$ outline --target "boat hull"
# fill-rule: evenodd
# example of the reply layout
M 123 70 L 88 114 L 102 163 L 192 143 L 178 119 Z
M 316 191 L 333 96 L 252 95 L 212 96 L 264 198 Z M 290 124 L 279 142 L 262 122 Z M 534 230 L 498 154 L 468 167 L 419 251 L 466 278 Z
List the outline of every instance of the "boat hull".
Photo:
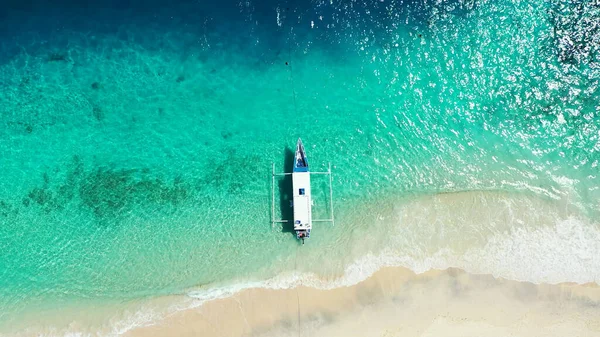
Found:
M 309 238 L 312 227 L 312 199 L 308 161 L 303 145 L 299 138 L 294 159 L 294 169 L 292 173 L 293 195 L 294 217 L 294 228 L 297 238 L 300 239 Z

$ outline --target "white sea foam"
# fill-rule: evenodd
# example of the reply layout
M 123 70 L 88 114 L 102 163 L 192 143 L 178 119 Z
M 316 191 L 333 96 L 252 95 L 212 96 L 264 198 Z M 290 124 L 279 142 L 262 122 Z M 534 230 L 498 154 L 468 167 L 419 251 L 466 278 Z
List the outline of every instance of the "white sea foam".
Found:
M 592 225 L 587 224 L 575 218 L 556 221 L 555 226 L 530 230 L 522 228 L 517 229 L 508 235 L 498 235 L 491 238 L 482 251 L 471 250 L 461 258 L 458 266 L 468 271 L 476 273 L 486 273 L 509 279 L 539 283 L 549 283 L 572 282 L 580 283 L 593 282 L 600 283 L 600 231 Z
M 149 308 L 146 308 L 138 310 L 126 319 L 115 322 L 111 324 L 112 330 L 107 334 L 110 336 L 119 336 L 137 327 L 150 326 L 157 323 L 169 313 L 173 312 L 173 308 L 164 313 L 159 312 L 154 309 Z
M 471 249 L 459 256 L 448 249 L 444 249 L 431 256 L 420 259 L 405 255 L 400 255 L 392 249 L 387 249 L 379 254 L 368 254 L 360 258 L 346 268 L 342 276 L 332 279 L 324 279 L 313 273 L 288 272 L 263 281 L 252 281 L 191 291 L 188 295 L 195 300 L 195 307 L 208 301 L 228 297 L 246 289 L 255 288 L 278 289 L 290 289 L 301 285 L 321 289 L 330 289 L 354 285 L 368 278 L 381 268 L 393 266 L 407 267 L 417 273 L 422 273 L 432 269 L 459 268 L 471 273 L 488 274 L 508 279 L 538 283 L 552 283 L 571 282 L 582 283 L 593 282 L 600 283 L 600 230 L 593 225 L 576 218 L 569 218 L 564 220 L 557 220 L 554 226 L 533 229 L 519 228 L 507 234 L 499 234 L 490 238 L 484 248 Z
M 319 289 L 330 289 L 354 285 L 366 279 L 383 267 L 400 266 L 408 268 L 417 273 L 422 273 L 432 269 L 460 268 L 472 273 L 488 274 L 509 279 L 539 283 L 549 283 L 572 282 L 580 283 L 593 282 L 600 283 L 600 231 L 587 225 L 578 219 L 570 218 L 562 221 L 558 221 L 554 227 L 531 230 L 518 229 L 507 235 L 498 235 L 491 238 L 483 250 L 470 250 L 462 256 L 457 256 L 448 250 L 441 250 L 433 256 L 418 260 L 412 257 L 396 255 L 392 249 L 377 255 L 369 254 L 362 257 L 346 268 L 343 276 L 333 279 L 324 279 L 315 274 L 309 273 L 302 274 L 293 272 L 283 274 L 267 280 L 233 284 L 234 285 L 191 291 L 188 295 L 196 300 L 198 305 L 216 299 L 228 297 L 248 288 L 289 289 L 302 285 Z

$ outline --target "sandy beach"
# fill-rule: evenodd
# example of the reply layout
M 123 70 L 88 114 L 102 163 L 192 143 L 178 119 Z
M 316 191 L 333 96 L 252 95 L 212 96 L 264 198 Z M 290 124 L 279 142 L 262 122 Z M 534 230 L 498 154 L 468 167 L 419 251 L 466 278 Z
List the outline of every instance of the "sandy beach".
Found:
M 257 288 L 244 290 L 230 297 L 211 301 L 196 308 L 178 312 L 154 325 L 132 330 L 124 335 L 134 337 L 155 336 L 387 336 L 600 336 L 600 288 L 595 284 L 568 284 L 548 285 L 497 279 L 488 275 L 473 275 L 457 269 L 434 271 L 418 274 L 401 267 L 388 267 L 380 270 L 366 280 L 353 286 L 326 290 L 320 290 L 302 286 L 292 289 L 278 290 Z

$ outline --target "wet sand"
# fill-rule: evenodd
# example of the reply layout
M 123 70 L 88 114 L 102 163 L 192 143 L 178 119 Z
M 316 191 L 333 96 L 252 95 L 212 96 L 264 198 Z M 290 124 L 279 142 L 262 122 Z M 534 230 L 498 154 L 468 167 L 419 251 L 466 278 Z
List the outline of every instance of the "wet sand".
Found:
M 137 337 L 146 336 L 325 336 L 578 336 L 600 336 L 600 287 L 595 284 L 568 284 L 548 285 L 497 279 L 488 275 L 475 275 L 456 269 L 416 274 L 402 267 L 385 267 L 366 280 L 353 286 L 324 290 L 301 286 L 296 288 L 279 290 L 256 288 L 244 290 L 230 297 L 211 301 L 200 306 L 175 313 L 151 326 L 141 327 L 127 332 L 125 336 Z

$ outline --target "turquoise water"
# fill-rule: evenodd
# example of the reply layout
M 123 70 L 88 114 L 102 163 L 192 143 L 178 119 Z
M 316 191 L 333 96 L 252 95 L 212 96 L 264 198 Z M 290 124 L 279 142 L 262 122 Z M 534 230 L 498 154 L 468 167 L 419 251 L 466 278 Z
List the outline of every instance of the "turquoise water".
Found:
M 600 111 L 597 106 L 600 71 L 600 8 L 591 2 L 454 1 L 433 3 L 383 1 L 375 3 L 315 1 L 308 3 L 230 3 L 217 8 L 187 2 L 170 6 L 86 9 L 63 3 L 54 8 L 21 8 L 6 10 L 0 69 L 0 168 L 0 321 L 10 328 L 21 314 L 41 306 L 58 307 L 71 303 L 120 302 L 173 294 L 228 281 L 265 279 L 297 268 L 325 276 L 338 275 L 360 258 L 385 252 L 401 265 L 443 268 L 454 266 L 536 282 L 599 282 L 599 212 Z M 289 155 L 298 137 L 302 137 L 314 169 L 324 169 L 332 162 L 336 227 L 320 223 L 303 249 L 310 262 L 295 267 L 295 253 L 299 244 L 287 228 L 270 229 L 271 162 L 281 171 L 289 166 Z M 316 177 L 316 217 L 327 217 L 328 180 Z M 434 195 L 453 192 L 481 193 L 458 208 L 435 200 Z M 287 181 L 277 182 L 277 214 L 289 214 Z M 553 259 L 540 262 L 540 272 L 527 273 L 532 266 L 519 264 L 521 252 L 531 263 L 553 251 Z M 488 218 L 473 222 L 464 214 L 479 214 L 477 210 L 490 213 Z M 525 215 L 515 220 L 512 211 Z

